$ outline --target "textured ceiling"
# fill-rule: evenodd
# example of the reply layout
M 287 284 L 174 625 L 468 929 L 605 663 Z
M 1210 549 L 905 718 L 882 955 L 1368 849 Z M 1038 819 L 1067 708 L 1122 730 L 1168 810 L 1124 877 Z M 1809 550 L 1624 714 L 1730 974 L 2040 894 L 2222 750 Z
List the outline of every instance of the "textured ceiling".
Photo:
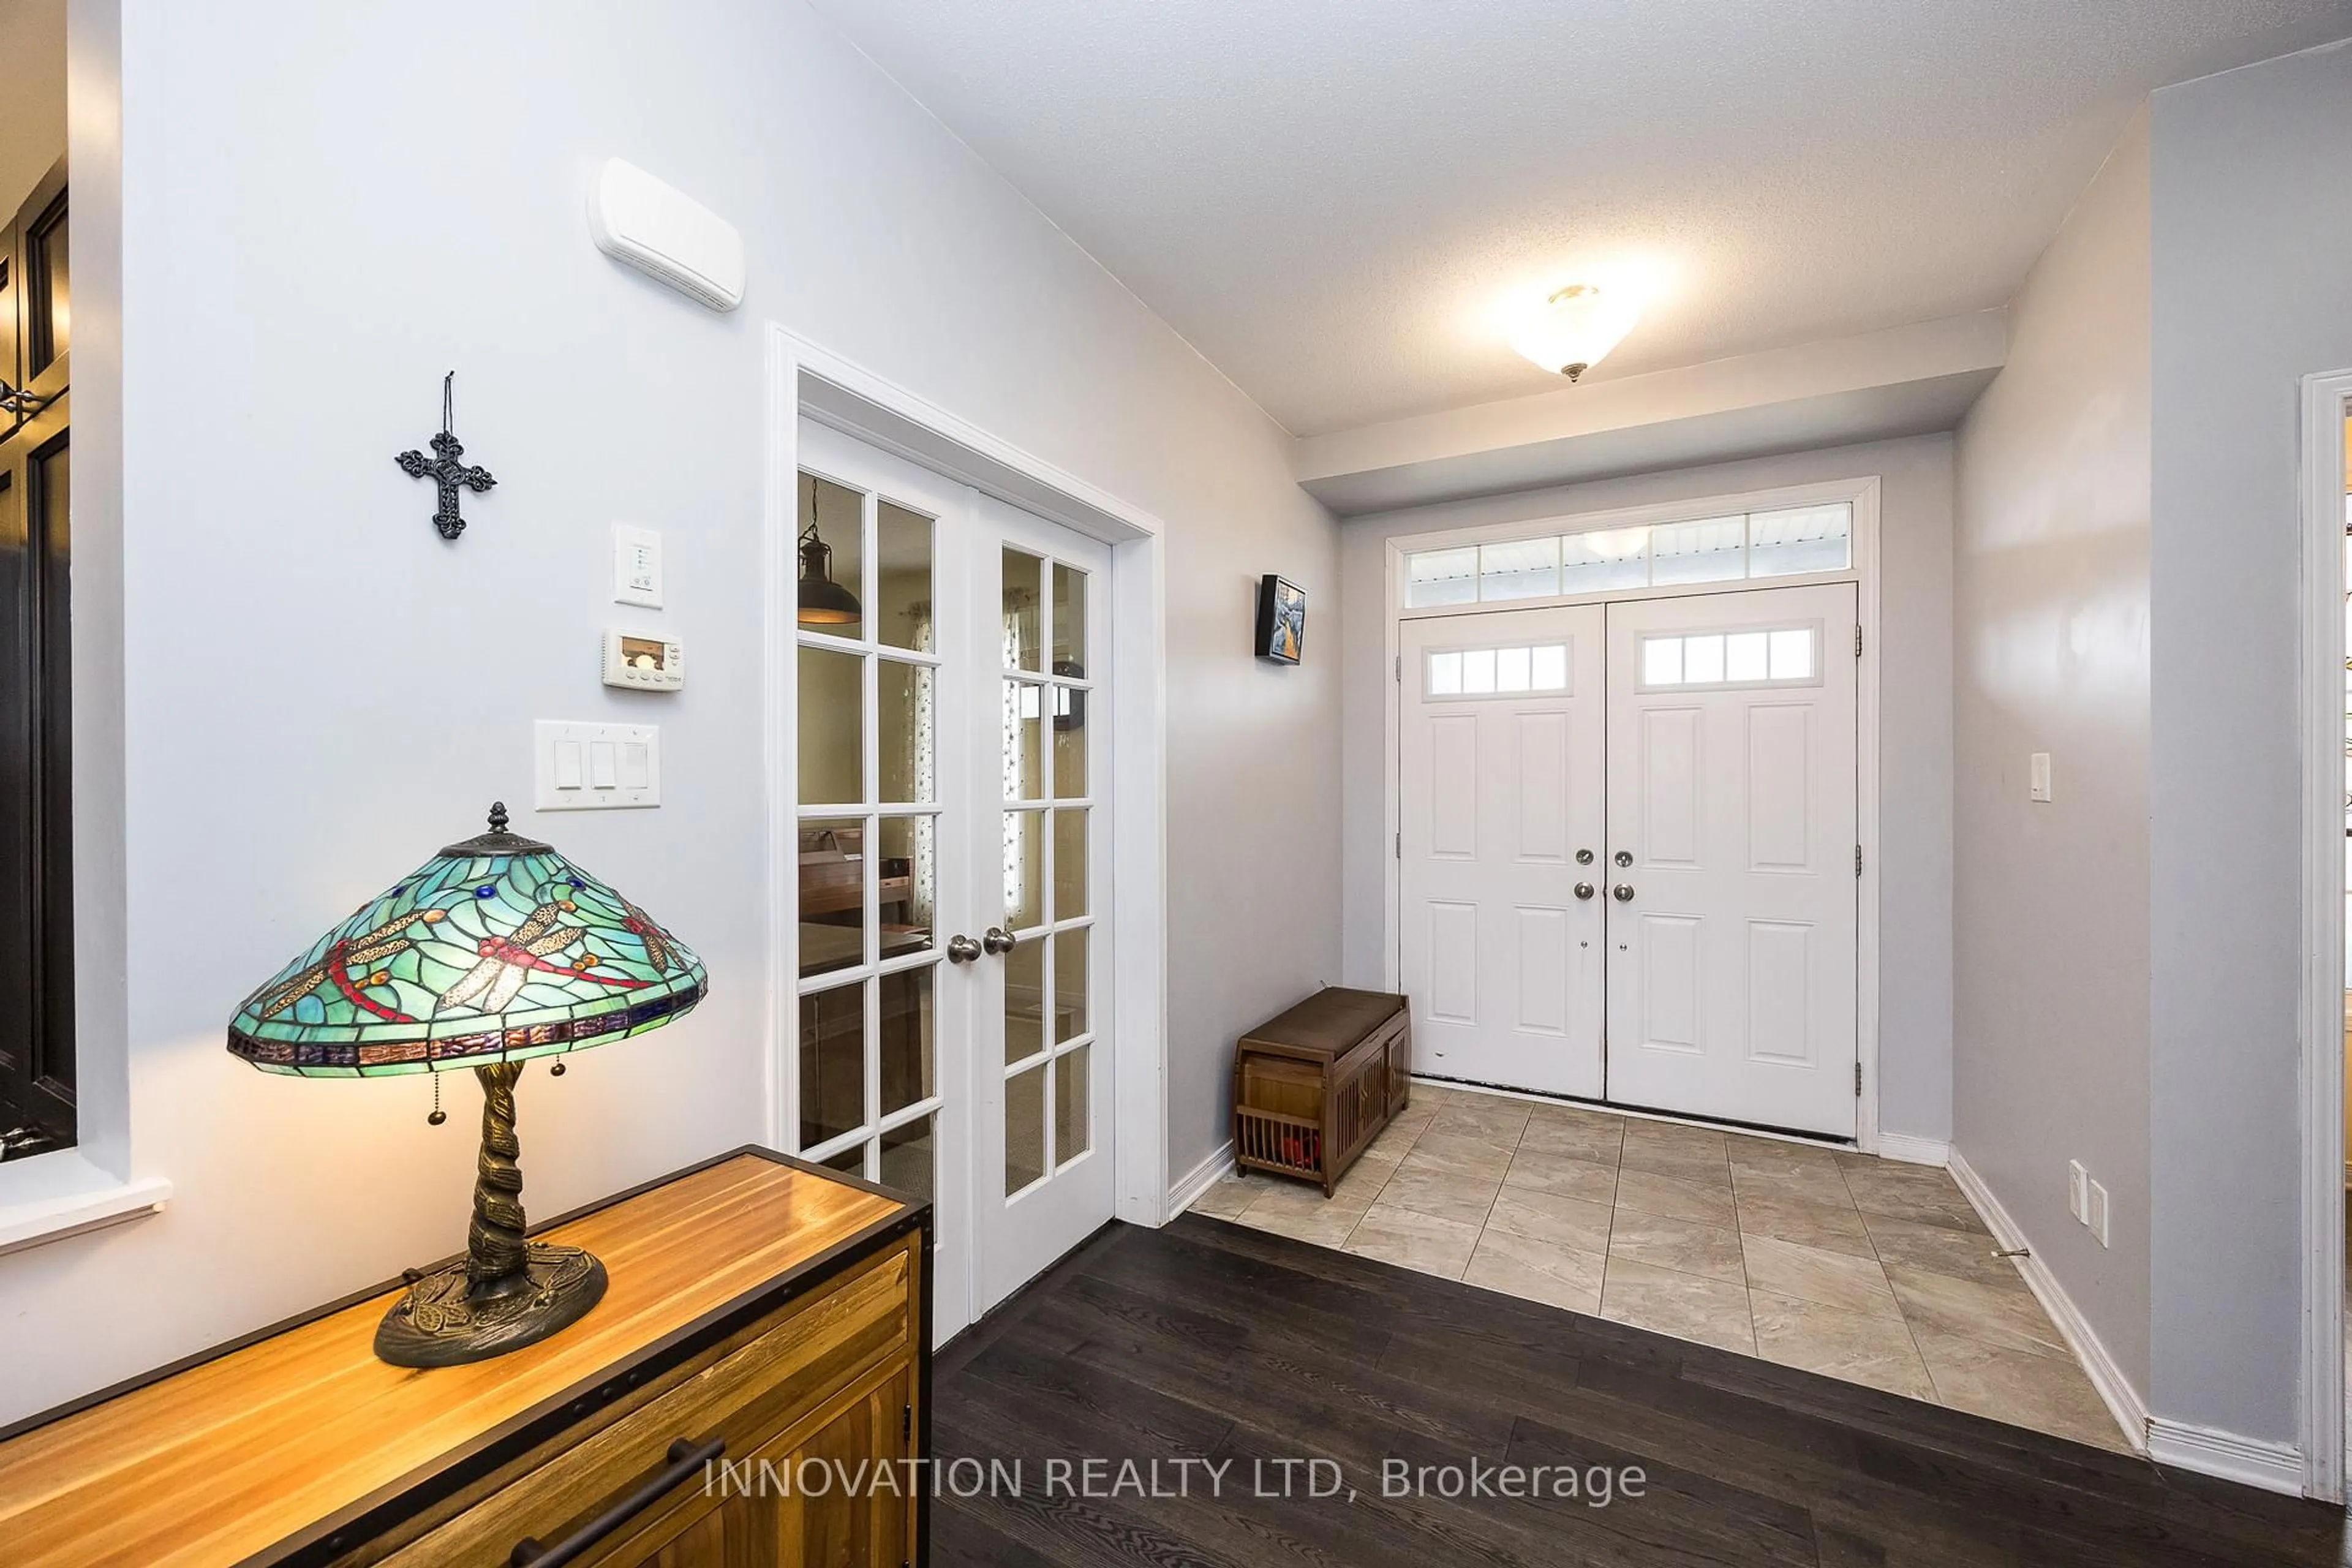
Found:
M 2150 87 L 2352 33 L 2352 0 L 814 0 L 855 42 L 1276 418 L 1300 435 L 1556 387 L 1503 342 L 1507 314 L 1570 279 L 1637 279 L 1654 295 L 1643 322 L 1593 377 L 1615 377 L 2004 303 Z

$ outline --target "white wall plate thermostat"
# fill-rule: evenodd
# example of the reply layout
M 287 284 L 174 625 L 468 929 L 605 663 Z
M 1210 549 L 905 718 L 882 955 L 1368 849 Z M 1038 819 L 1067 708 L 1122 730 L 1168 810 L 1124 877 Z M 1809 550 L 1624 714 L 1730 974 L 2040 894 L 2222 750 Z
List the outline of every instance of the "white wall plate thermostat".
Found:
M 682 689 L 686 675 L 682 644 L 675 639 L 608 628 L 604 635 L 601 679 L 608 686 L 638 690 L 672 691 Z

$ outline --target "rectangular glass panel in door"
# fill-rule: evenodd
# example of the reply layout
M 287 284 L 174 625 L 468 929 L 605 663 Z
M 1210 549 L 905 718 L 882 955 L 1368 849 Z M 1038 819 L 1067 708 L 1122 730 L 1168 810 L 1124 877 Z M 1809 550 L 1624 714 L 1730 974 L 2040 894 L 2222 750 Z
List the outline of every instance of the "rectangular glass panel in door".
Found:
M 963 1191 L 955 1164 L 968 1162 L 970 984 L 948 967 L 941 921 L 967 905 L 971 803 L 960 779 L 976 765 L 964 728 L 947 721 L 961 680 L 992 688 L 997 660 L 975 668 L 962 602 L 943 606 L 937 589 L 955 571 L 965 493 L 937 477 L 803 421 L 794 535 L 797 551 L 797 822 L 795 910 L 800 996 L 787 1106 L 797 1152 L 818 1163 L 941 1201 L 937 1238 L 935 1331 L 944 1337 L 969 1321 L 971 1237 L 954 1201 Z M 964 638 L 954 659 L 942 656 L 947 635 Z
M 993 992 L 984 1016 L 1001 1048 L 992 1104 L 982 1108 L 986 1190 L 1004 1195 L 982 1213 L 980 1295 L 985 1308 L 1109 1217 L 1111 1190 L 1107 1131 L 1110 1055 L 1097 1048 L 1110 1016 L 1103 885 L 1108 813 L 1094 792 L 1105 776 L 1108 717 L 1105 705 L 1108 553 L 1103 547 L 1001 504 L 982 501 L 982 511 L 1001 531 L 997 580 L 978 587 L 975 597 L 995 622 L 987 635 L 1000 695 L 989 712 L 986 745 L 998 755 L 992 803 L 1002 826 L 982 874 L 992 881 L 993 949 L 981 966 Z

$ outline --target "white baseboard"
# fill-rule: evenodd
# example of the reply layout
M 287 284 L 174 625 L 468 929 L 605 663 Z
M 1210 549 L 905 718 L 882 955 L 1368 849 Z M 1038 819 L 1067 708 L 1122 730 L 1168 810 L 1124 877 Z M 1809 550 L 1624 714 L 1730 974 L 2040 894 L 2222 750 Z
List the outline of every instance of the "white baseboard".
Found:
M 2290 1496 L 2300 1496 L 2305 1480 L 2302 1456 L 2294 1445 L 2259 1440 L 2195 1425 L 2158 1417 L 2148 1420 L 2148 1457 L 2158 1462 Z
M 1878 1136 L 1876 1152 L 1882 1158 L 1905 1163 L 1937 1167 L 1948 1167 L 1951 1162 L 1950 1146 L 1946 1141 L 1895 1132 L 1881 1132 Z
M 1203 1192 L 1235 1169 L 1233 1142 L 1228 1140 L 1171 1186 L 1164 1205 L 1162 1224 L 1170 1222 L 1184 1212 Z
M 2045 1263 L 2031 1251 L 2011 1260 L 2067 1343 L 2135 1450 L 2149 1451 L 2150 1417 L 2145 1402 Z M 1949 1173 L 2003 1248 L 2030 1247 L 2030 1242 L 2013 1219 L 1958 1150 L 1950 1150 L 1946 1163 Z M 2187 1461 L 2176 1461 L 2188 1468 L 2203 1468 Z M 2294 1472 L 2300 1487 L 2300 1460 Z

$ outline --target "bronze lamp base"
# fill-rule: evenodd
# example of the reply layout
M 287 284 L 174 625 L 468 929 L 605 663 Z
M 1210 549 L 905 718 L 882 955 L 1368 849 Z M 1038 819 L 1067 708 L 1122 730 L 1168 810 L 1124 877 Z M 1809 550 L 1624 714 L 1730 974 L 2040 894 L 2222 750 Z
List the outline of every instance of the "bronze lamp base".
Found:
M 412 1275 L 408 1290 L 386 1313 L 374 1337 L 374 1354 L 390 1364 L 412 1367 L 450 1366 L 488 1359 L 544 1340 L 584 1316 L 604 1296 L 608 1281 L 603 1263 L 583 1249 L 525 1240 L 512 1087 L 525 1064 L 501 1061 L 475 1068 L 485 1092 L 482 1140 L 467 1258 L 429 1274 Z

